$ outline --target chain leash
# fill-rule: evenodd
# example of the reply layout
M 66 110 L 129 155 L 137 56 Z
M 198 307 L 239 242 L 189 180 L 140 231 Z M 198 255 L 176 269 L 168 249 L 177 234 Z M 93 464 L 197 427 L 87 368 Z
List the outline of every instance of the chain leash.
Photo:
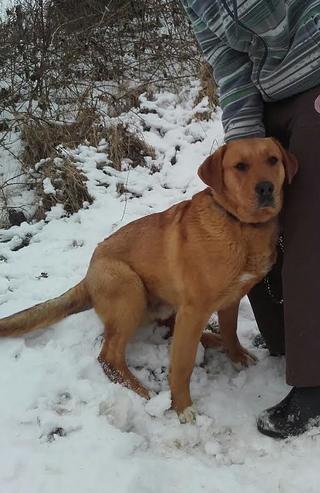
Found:
M 283 303 L 283 296 L 280 300 L 273 292 L 271 286 L 270 277 L 270 273 L 269 273 L 265 276 L 264 281 L 264 285 L 267 292 L 270 297 L 274 303 L 282 305 Z M 277 245 L 282 253 L 283 255 L 284 251 L 284 238 L 282 234 L 280 234 L 278 240 Z

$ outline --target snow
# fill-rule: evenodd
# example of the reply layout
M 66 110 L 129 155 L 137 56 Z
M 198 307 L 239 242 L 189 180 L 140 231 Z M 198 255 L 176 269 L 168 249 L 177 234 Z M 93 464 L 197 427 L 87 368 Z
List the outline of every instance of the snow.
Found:
M 0 423 L 0 493 L 100 493 L 104 492 L 131 493 L 318 493 L 320 475 L 318 465 L 320 448 L 319 433 L 316 428 L 299 438 L 277 441 L 259 434 L 256 428 L 256 417 L 263 409 L 278 402 L 289 390 L 284 381 L 284 358 L 270 358 L 265 349 L 252 349 L 252 340 L 257 330 L 247 299 L 241 305 L 239 329 L 241 341 L 258 357 L 257 365 L 237 372 L 223 353 L 211 350 L 205 352 L 200 346 L 192 377 L 191 390 L 199 414 L 195 425 L 181 425 L 171 408 L 167 378 L 169 347 L 166 327 L 143 327 L 128 349 L 128 364 L 141 381 L 157 394 L 148 402 L 126 389 L 108 381 L 96 360 L 101 342 L 102 324 L 92 310 L 71 316 L 50 328 L 23 338 L 0 340 Z M 210 122 L 194 120 L 193 99 L 197 89 L 195 84 L 190 92 L 184 91 L 179 97 L 161 92 L 152 102 L 143 97 L 143 106 L 157 113 L 126 114 L 122 117 L 142 132 L 147 142 L 156 148 L 158 172 L 152 174 L 148 168 L 139 167 L 120 172 L 108 167 L 108 146 L 104 141 L 98 148 L 82 145 L 71 153 L 88 179 L 89 192 L 95 198 L 94 203 L 68 218 L 60 205 L 52 208 L 45 221 L 34 224 L 23 224 L 1 232 L 0 259 L 0 313 L 2 317 L 57 295 L 71 287 L 83 277 L 95 245 L 114 230 L 136 218 L 165 208 L 192 195 L 203 187 L 195 171 L 206 156 L 223 141 L 219 110 Z M 119 197 L 116 183 L 123 183 L 128 191 Z M 19 249 L 27 237 L 29 245 Z M 170 164 L 174 155 L 177 164 Z
M 45 194 L 51 194 L 56 195 L 56 191 L 49 177 L 46 177 L 43 181 L 43 189 Z
M 1 190 L 0 203 L 0 228 L 7 223 L 6 219 L 6 208 L 2 206 L 4 203 L 8 206 L 20 210 L 25 213 L 26 217 L 30 214 L 34 213 L 34 208 L 32 205 L 35 199 L 32 191 L 25 186 L 25 175 L 21 167 L 20 160 L 14 157 L 21 155 L 21 136 L 20 132 L 8 132 L 5 146 L 0 146 L 0 186 Z
M 13 3 L 13 1 L 11 0 L 0 0 L 0 16 L 1 18 L 5 17 L 5 13 L 6 9 L 12 7 Z

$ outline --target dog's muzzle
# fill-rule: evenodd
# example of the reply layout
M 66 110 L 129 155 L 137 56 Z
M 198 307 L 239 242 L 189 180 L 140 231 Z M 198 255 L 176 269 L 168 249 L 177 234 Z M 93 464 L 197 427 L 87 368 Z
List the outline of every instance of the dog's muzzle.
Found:
M 261 181 L 263 182 L 258 182 L 255 187 L 255 190 L 258 202 L 258 206 L 261 207 L 270 207 L 274 206 L 274 196 L 273 194 L 274 190 L 274 186 L 272 182 L 268 181 Z

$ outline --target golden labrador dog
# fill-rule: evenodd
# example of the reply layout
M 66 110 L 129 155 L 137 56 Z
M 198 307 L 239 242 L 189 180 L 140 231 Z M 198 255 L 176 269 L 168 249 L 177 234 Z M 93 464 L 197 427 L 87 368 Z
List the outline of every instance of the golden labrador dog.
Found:
M 237 320 L 239 300 L 268 272 L 275 260 L 275 248 L 278 234 L 277 217 L 282 205 L 284 180 L 290 183 L 297 170 L 297 163 L 294 157 L 283 149 L 279 143 L 270 138 L 240 139 L 223 145 L 200 166 L 198 175 L 208 187 L 188 200 L 179 203 L 161 213 L 156 213 L 129 223 L 98 245 L 92 257 L 86 277 L 79 283 L 61 296 L 0 320 L 0 336 L 18 336 L 54 323 L 71 314 L 93 307 L 104 324 L 105 339 L 98 359 L 104 371 L 113 382 L 119 382 L 148 399 L 150 393 L 127 368 L 125 353 L 128 342 L 144 319 L 145 312 L 152 310 L 159 304 L 170 306 L 175 316 L 169 377 L 173 406 L 182 422 L 193 422 L 197 416 L 190 396 L 189 386 L 199 340 L 206 347 L 222 346 L 233 362 L 247 365 L 255 360 L 241 345 L 237 336 Z M 221 337 L 203 330 L 213 312 L 218 312 Z

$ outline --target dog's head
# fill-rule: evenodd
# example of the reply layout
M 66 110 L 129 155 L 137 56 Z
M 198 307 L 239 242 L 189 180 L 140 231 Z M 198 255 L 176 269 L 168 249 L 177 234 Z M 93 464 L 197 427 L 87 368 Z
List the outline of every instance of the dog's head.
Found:
M 236 140 L 223 145 L 212 155 L 207 158 L 198 170 L 199 177 L 212 189 L 218 202 L 242 221 L 251 223 L 267 221 L 278 214 L 282 206 L 283 194 L 282 190 L 285 179 L 290 184 L 298 168 L 297 160 L 292 154 L 285 150 L 279 142 L 272 138 L 249 138 Z

